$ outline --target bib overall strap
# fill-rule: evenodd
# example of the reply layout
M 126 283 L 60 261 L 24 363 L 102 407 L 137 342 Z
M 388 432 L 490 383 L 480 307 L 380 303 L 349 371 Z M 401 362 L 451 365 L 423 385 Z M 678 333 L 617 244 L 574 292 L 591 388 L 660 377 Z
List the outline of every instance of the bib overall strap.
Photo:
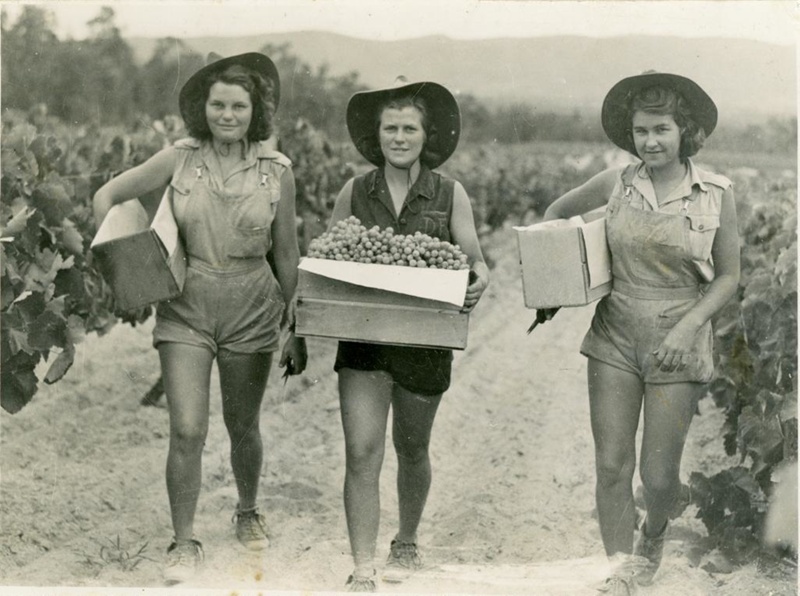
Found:
M 621 177 L 624 189 L 624 196 L 629 199 L 633 188 L 633 181 L 635 174 L 637 164 L 630 164 L 625 167 L 622 173 Z

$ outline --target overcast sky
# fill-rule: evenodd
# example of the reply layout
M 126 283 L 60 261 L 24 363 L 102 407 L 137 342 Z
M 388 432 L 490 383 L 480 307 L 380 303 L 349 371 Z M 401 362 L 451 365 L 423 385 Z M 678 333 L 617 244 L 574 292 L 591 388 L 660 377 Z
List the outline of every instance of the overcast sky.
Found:
M 87 36 L 86 22 L 96 16 L 102 5 L 114 7 L 118 26 L 126 37 L 182 37 L 290 32 L 304 30 L 328 30 L 356 37 L 376 39 L 400 39 L 440 33 L 455 38 L 472 38 L 562 35 L 612 36 L 625 34 L 738 37 L 787 44 L 795 43 L 799 11 L 794 0 L 731 1 L 661 0 L 611 1 L 515 0 L 226 0 L 179 2 L 168 0 L 107 1 L 52 0 L 43 2 L 56 16 L 57 34 L 78 39 Z M 0 0 L 13 22 L 23 2 Z

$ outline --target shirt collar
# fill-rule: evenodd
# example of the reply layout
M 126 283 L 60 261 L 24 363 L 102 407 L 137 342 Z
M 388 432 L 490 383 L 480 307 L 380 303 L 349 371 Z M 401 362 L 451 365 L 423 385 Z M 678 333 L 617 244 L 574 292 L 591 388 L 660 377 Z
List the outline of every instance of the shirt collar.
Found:
M 696 184 L 702 192 L 706 192 L 707 188 L 705 183 L 702 179 L 698 170 L 691 159 L 687 158 L 687 173 L 682 180 L 664 201 L 659 205 L 662 207 L 671 202 L 683 199 L 694 200 L 694 195 L 693 191 Z M 643 162 L 642 161 L 636 169 L 633 179 L 633 185 L 651 206 L 654 210 L 658 210 L 659 206 L 652 183 Z
M 433 174 L 427 166 L 421 165 L 417 179 L 409 190 L 408 195 L 409 199 L 413 197 L 418 196 L 428 199 L 433 199 L 435 194 L 435 187 Z M 378 194 L 379 184 L 385 184 L 384 169 L 379 166 L 369 188 L 369 195 L 375 198 Z
M 259 155 L 259 143 L 252 143 L 244 139 L 244 157 L 229 175 L 248 169 L 254 165 Z M 208 140 L 201 143 L 200 150 L 200 155 L 207 169 L 216 173 L 221 177 L 221 173 L 219 170 L 219 162 L 214 150 L 212 141 Z M 241 151 L 241 145 L 237 143 L 238 144 L 230 146 L 232 151 Z

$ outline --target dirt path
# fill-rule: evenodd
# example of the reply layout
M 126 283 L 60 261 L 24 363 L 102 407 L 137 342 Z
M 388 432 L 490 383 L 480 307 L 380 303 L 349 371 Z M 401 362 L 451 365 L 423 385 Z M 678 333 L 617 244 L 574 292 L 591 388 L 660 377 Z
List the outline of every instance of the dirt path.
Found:
M 591 309 L 568 309 L 527 337 L 525 331 L 533 315 L 523 307 L 513 245 L 507 234 L 494 238 L 488 252 L 498 261 L 490 290 L 472 317 L 468 350 L 456 356 L 453 385 L 442 403 L 431 445 L 435 478 L 419 537 L 428 568 L 403 586 L 380 586 L 384 593 L 589 594 L 606 571 L 593 504 L 594 469 L 585 384 L 585 361 L 576 351 L 591 317 Z M 167 447 L 168 423 L 166 409 L 139 406 L 139 399 L 158 375 L 157 355 L 150 347 L 150 324 L 135 329 L 119 325 L 108 337 L 88 339 L 81 347 L 75 369 L 58 385 L 42 388 L 32 403 L 16 416 L 2 415 L 2 483 L 0 487 L 0 574 L 3 586 L 82 586 L 93 595 L 99 586 L 160 588 L 160 558 L 171 537 L 163 472 Z M 351 567 L 341 496 L 344 460 L 335 375 L 331 372 L 334 342 L 313 341 L 309 344 L 312 360 L 308 373 L 284 388 L 275 372 L 266 395 L 262 424 L 267 465 L 262 478 L 261 502 L 272 531 L 272 547 L 260 558 L 235 546 L 230 517 L 236 502 L 217 390 L 212 393 L 212 419 L 204 459 L 204 482 L 195 529 L 206 548 L 206 566 L 196 586 L 243 593 L 282 590 L 304 593 L 340 590 Z M 711 575 L 697 565 L 705 531 L 690 507 L 672 526 L 658 583 L 641 594 L 796 594 L 796 579 L 785 575 L 758 573 L 752 565 L 725 575 Z M 725 460 L 718 437 L 722 417 L 706 402 L 692 428 L 683 467 L 684 477 L 694 470 L 712 471 Z M 382 520 L 379 557 L 384 558 L 397 523 L 393 452 L 388 444 L 382 480 Z

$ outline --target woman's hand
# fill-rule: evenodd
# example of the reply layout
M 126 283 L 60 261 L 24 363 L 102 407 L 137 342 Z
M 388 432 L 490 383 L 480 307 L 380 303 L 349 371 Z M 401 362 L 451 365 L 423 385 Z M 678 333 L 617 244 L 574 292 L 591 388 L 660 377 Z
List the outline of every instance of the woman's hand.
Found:
M 667 335 L 657 350 L 653 354 L 661 370 L 666 372 L 679 371 L 684 369 L 694 356 L 690 349 L 700 328 L 684 318 L 674 326 Z
M 480 266 L 476 266 L 475 269 L 470 270 L 470 283 L 466 291 L 462 312 L 470 312 L 478 302 L 489 283 L 489 279 L 488 268 L 481 261 Z
M 307 351 L 305 338 L 297 337 L 293 331 L 290 331 L 283 347 L 279 365 L 282 368 L 287 367 L 284 376 L 296 375 L 300 374 L 305 370 L 307 363 Z
M 542 308 L 536 309 L 535 319 L 529 328 L 528 327 L 527 333 L 530 334 L 538 325 L 543 324 L 552 319 L 560 309 L 562 307 L 554 307 L 552 308 Z

